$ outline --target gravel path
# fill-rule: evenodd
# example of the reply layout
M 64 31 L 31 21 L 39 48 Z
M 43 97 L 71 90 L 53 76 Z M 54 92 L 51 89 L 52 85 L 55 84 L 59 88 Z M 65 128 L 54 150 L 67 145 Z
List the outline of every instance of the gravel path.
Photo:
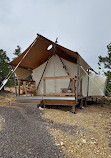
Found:
M 5 120 L 4 124 L 3 125 L 2 131 L 0 131 L 0 158 L 62 158 L 64 157 L 58 147 L 54 145 L 54 141 L 47 131 L 46 128 L 48 126 L 48 122 L 47 122 L 41 118 L 41 113 L 42 115 L 43 111 L 40 111 L 38 108 L 34 107 L 17 108 L 7 107 L 1 107 L 0 105 L 0 114 Z

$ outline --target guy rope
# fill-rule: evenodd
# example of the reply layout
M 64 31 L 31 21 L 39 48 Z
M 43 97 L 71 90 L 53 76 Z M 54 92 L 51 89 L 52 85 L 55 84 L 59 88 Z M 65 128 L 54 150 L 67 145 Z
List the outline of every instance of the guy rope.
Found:
M 26 57 L 30 50 L 33 46 L 37 40 L 37 37 L 33 42 L 28 50 L 22 58 L 14 69 L 14 70 L 9 72 L 9 73 L 6 77 L 2 82 L 0 88 L 1 91 L 4 86 L 5 86 L 9 79 L 14 73 L 24 59 Z
M 95 85 L 102 95 L 104 95 L 106 99 L 110 104 L 111 102 L 108 98 L 107 100 L 107 98 L 102 90 L 99 86 L 97 86 L 96 82 L 91 78 L 89 74 L 88 75 L 86 71 L 80 64 L 80 67 L 91 80 Z M 110 94 L 108 90 L 105 88 L 107 90 L 108 94 Z

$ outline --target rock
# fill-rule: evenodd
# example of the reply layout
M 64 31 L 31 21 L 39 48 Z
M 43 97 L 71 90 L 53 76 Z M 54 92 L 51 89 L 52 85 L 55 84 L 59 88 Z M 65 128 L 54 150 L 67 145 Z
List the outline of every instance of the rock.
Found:
M 111 147 L 111 141 L 110 141 L 108 146 Z
M 82 139 L 82 141 L 81 139 L 82 143 L 86 143 L 86 139 Z
M 40 110 L 44 110 L 44 108 L 39 107 Z
M 93 141 L 90 142 L 93 146 L 94 142 Z
M 63 146 L 65 144 L 62 142 L 60 142 L 60 145 Z

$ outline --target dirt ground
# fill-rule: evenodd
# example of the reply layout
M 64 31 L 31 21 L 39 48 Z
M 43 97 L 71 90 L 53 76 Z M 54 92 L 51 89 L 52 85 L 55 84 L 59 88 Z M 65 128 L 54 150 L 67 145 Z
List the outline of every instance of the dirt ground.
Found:
M 78 112 L 74 115 L 69 111 L 67 111 L 67 108 L 53 109 L 45 109 L 45 114 L 44 112 L 43 118 L 50 120 L 55 126 L 49 127 L 47 127 L 50 133 L 51 133 L 55 140 L 56 145 L 60 146 L 62 149 L 63 153 L 65 153 L 66 157 L 83 158 L 111 158 L 111 106 L 106 105 L 102 108 L 100 104 L 96 105 L 90 105 L 83 109 L 82 110 L 78 109 L 75 111 Z M 58 125 L 59 123 L 59 127 L 57 128 L 56 125 Z
M 56 146 L 57 146 L 61 149 L 64 154 L 66 158 L 111 158 L 111 106 L 107 105 L 103 106 L 105 107 L 100 107 L 102 106 L 98 104 L 96 105 L 90 105 L 86 107 L 83 109 L 78 109 L 76 110 L 76 114 L 72 114 L 70 111 L 70 108 L 64 107 L 54 108 L 45 108 L 42 117 L 50 123 L 51 124 L 46 126 L 48 131 L 53 137 L 55 141 Z M 15 95 L 11 93 L 0 94 L 0 105 L 9 106 L 11 106 L 11 101 L 12 103 L 15 99 Z M 3 121 L 0 115 L 0 128 L 2 128 L 2 123 Z

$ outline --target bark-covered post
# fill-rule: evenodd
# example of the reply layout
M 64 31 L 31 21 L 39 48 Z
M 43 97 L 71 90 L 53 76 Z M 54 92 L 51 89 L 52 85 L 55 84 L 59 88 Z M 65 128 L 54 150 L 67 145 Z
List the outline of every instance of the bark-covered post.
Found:
M 87 98 L 89 95 L 89 68 L 88 70 L 88 77 L 87 90 Z
M 77 73 L 76 86 L 76 105 L 78 102 L 78 92 L 79 84 L 80 72 L 80 63 L 79 56 L 78 54 L 77 63 Z
M 15 71 L 13 74 L 14 79 L 15 91 L 16 97 L 17 95 L 17 91 L 16 82 Z M 14 71 L 14 66 L 12 64 L 12 68 Z

